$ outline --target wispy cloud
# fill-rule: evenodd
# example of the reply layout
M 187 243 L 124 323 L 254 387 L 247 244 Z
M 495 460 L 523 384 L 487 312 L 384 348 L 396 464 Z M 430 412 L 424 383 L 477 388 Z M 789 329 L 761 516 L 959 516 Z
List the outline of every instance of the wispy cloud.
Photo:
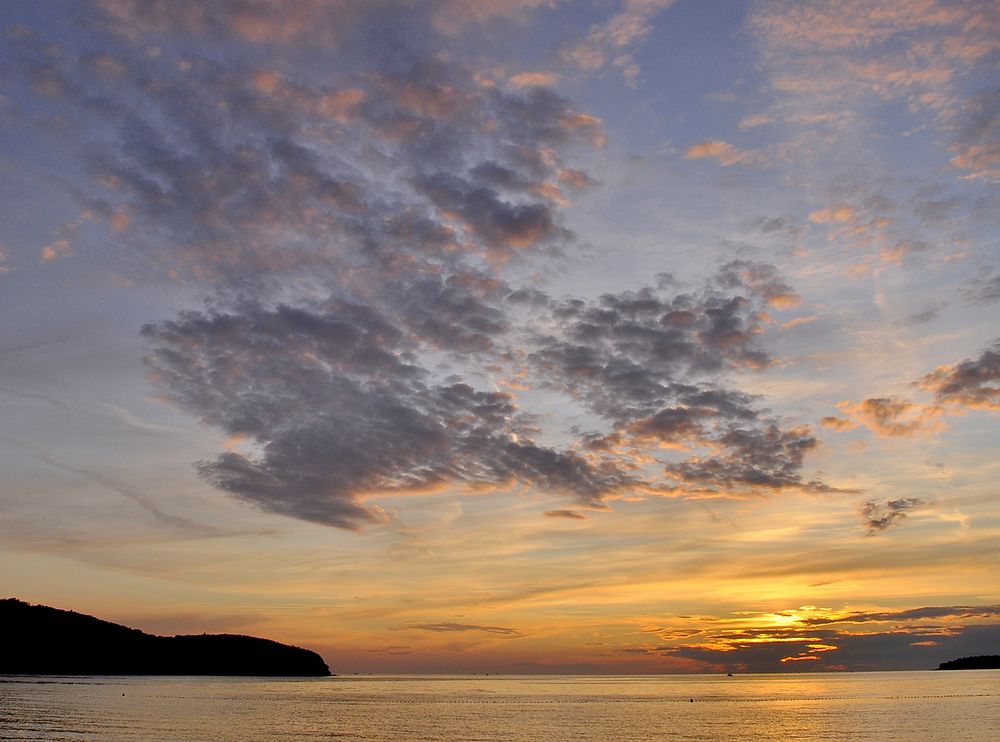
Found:
M 921 388 L 933 393 L 938 403 L 961 408 L 992 410 L 1000 410 L 1000 339 L 982 352 L 978 358 L 965 360 L 953 366 L 941 366 L 921 379 L 919 383 Z
M 448 622 L 441 623 L 421 624 L 412 624 L 405 627 L 407 629 L 416 629 L 440 633 L 467 632 L 479 632 L 515 638 L 523 636 L 522 632 L 512 628 Z
M 641 74 L 641 68 L 633 56 L 634 48 L 653 31 L 652 20 L 666 9 L 675 4 L 676 0 L 622 0 L 620 11 L 604 23 L 592 26 L 584 40 L 570 46 L 563 51 L 563 59 L 573 66 L 587 72 L 593 73 L 609 67 L 619 70 L 628 85 L 635 87 Z
M 918 498 L 910 497 L 906 498 L 883 500 L 868 500 L 859 508 L 863 523 L 867 529 L 869 535 L 873 535 L 878 532 L 899 524 L 911 512 L 927 505 L 927 502 Z
M 684 151 L 684 158 L 689 160 L 706 159 L 714 160 L 724 167 L 735 165 L 760 165 L 768 163 L 768 157 L 762 152 L 751 150 L 742 150 L 725 141 L 717 140 L 706 140 L 693 144 Z

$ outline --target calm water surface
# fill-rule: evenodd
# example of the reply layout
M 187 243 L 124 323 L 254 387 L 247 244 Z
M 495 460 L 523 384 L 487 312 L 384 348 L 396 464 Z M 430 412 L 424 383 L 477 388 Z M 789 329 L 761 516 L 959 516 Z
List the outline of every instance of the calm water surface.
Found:
M 948 741 L 1000 739 L 1000 671 L 708 676 L 499 676 L 495 677 L 357 676 L 315 679 L 0 676 L 0 740 L 214 740 L 240 742 L 264 740 L 515 740 L 557 742 L 564 740 L 879 740 Z

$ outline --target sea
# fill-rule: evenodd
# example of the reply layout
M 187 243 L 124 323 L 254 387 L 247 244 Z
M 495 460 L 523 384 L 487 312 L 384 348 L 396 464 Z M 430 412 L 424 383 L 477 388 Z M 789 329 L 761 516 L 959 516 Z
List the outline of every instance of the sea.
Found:
M 85 677 L 0 676 L 0 740 L 140 740 L 147 742 L 182 740 L 249 742 L 287 740 L 558 742 L 565 740 L 780 740 L 784 742 L 830 740 L 942 741 L 946 742 L 1000 740 L 1000 670 L 865 673 L 608 676 L 346 676 L 314 679 L 203 677 Z

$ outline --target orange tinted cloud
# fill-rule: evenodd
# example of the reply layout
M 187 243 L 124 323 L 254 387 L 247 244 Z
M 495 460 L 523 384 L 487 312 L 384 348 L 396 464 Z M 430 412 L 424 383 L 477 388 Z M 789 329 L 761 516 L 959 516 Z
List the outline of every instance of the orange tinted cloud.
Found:
M 852 220 L 856 217 L 856 213 L 852 206 L 845 205 L 839 205 L 815 211 L 808 213 L 808 218 L 811 222 L 824 224 L 848 222 Z
M 558 81 L 559 77 L 555 73 L 545 72 L 524 72 L 511 77 L 508 81 L 513 87 L 522 88 L 541 86 L 554 86 Z
M 61 258 L 70 257 L 73 253 L 72 244 L 66 239 L 58 239 L 42 248 L 41 257 L 41 262 L 51 262 Z
M 940 429 L 941 425 L 935 418 L 941 413 L 938 407 L 921 405 L 896 397 L 870 398 L 856 403 L 842 402 L 837 405 L 839 410 L 855 423 L 862 425 L 882 437 L 903 437 L 932 432 Z M 833 418 L 828 426 L 840 429 L 845 428 Z
M 724 141 L 718 140 L 706 140 L 690 146 L 684 153 L 684 158 L 692 160 L 699 159 L 711 159 L 716 161 L 724 167 L 739 164 L 761 164 L 765 159 L 762 154 L 756 151 L 746 150 L 741 150 Z
M 961 408 L 989 410 L 1000 410 L 1000 339 L 984 350 L 978 358 L 966 360 L 952 366 L 945 365 L 939 367 L 921 379 L 918 384 L 922 389 L 934 393 L 939 402 Z

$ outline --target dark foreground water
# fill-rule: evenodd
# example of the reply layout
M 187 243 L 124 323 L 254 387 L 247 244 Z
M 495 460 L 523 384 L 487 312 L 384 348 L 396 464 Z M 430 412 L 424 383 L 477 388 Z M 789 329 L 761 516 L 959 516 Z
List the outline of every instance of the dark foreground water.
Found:
M 360 676 L 314 679 L 0 676 L 0 740 L 202 740 L 244 742 L 267 740 L 517 740 L 555 742 L 575 740 L 843 740 L 983 741 L 1000 739 L 1000 671 L 711 676 L 408 677 Z

